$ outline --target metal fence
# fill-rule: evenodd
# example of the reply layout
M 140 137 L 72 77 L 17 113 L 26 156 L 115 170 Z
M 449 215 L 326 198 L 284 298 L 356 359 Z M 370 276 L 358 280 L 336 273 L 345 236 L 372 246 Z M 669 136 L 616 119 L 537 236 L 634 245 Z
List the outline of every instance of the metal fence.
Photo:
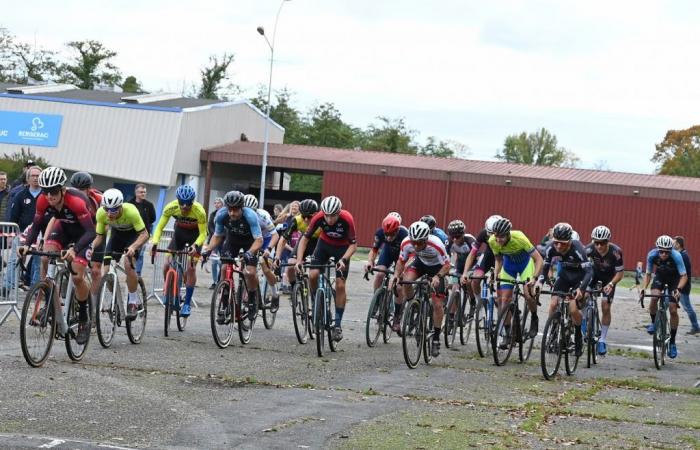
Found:
M 153 271 L 152 282 L 150 292 L 147 297 L 147 301 L 155 298 L 162 306 L 164 305 L 163 292 L 164 277 L 163 276 L 163 267 L 165 266 L 168 255 L 165 253 L 156 253 L 155 260 L 153 266 Z M 174 234 L 174 229 L 166 229 L 162 232 L 158 247 L 158 249 L 167 249 L 171 241 Z M 181 295 L 184 299 L 185 291 L 185 285 L 183 282 L 181 290 Z M 150 259 L 149 249 L 147 248 L 143 257 Z M 193 307 L 198 307 L 194 297 L 191 303 Z
M 1 262 L 0 273 L 0 310 L 8 307 L 0 318 L 0 326 L 14 313 L 17 318 L 20 319 L 20 314 L 18 309 L 19 283 L 21 272 L 17 262 L 17 250 L 19 243 L 20 230 L 17 224 L 6 222 L 0 222 L 0 258 Z

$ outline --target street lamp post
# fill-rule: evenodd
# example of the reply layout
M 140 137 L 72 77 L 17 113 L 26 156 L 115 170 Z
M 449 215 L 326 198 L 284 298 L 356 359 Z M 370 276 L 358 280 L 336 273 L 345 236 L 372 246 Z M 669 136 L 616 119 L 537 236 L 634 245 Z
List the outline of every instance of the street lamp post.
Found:
M 264 132 L 264 141 L 262 163 L 260 186 L 259 203 L 260 207 L 264 209 L 265 191 L 269 136 L 269 128 L 271 104 L 271 95 L 272 77 L 274 57 L 274 50 L 276 31 L 278 20 L 284 3 L 291 0 L 282 0 L 277 13 L 273 30 L 272 42 L 269 41 L 262 26 L 257 26 L 257 32 L 264 37 L 270 49 L 270 65 L 267 98 L 266 118 Z

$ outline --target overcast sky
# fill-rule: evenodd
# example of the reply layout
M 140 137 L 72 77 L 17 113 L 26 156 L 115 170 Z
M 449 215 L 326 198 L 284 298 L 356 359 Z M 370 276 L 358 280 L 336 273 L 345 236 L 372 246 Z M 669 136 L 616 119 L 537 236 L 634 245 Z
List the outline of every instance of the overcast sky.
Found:
M 650 160 L 656 143 L 661 142 L 667 130 L 687 128 L 700 122 L 700 60 L 697 56 L 700 45 L 700 2 L 691 1 L 500 1 L 496 2 L 444 0 L 438 2 L 411 0 L 293 0 L 284 4 L 277 29 L 273 89 L 287 86 L 293 92 L 296 105 L 304 110 L 318 102 L 333 102 L 348 122 L 364 128 L 378 116 L 404 117 L 408 126 L 419 131 L 421 142 L 428 136 L 456 140 L 468 146 L 473 159 L 492 159 L 508 134 L 546 127 L 558 137 L 560 144 L 580 156 L 584 169 L 604 160 L 610 170 L 650 173 L 655 169 Z M 209 0 L 205 1 L 147 0 L 136 2 L 61 0 L 35 0 L 20 7 L 4 7 L 0 23 L 21 39 L 56 50 L 69 40 L 96 39 L 119 53 L 115 61 L 124 75 L 135 75 L 147 90 L 177 91 L 198 81 L 199 71 L 211 54 L 235 53 L 231 77 L 251 97 L 268 77 L 269 49 L 255 28 L 262 24 L 271 36 L 279 0 Z

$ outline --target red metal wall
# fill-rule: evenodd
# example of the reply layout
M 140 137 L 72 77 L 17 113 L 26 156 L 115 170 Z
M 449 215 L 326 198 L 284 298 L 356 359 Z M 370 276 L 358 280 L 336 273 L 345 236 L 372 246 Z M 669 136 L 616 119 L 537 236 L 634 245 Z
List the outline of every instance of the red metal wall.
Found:
M 626 268 L 632 270 L 639 260 L 646 265 L 645 256 L 654 245 L 656 237 L 661 234 L 684 235 L 690 256 L 700 262 L 700 205 L 694 202 L 665 200 L 631 196 L 619 196 L 525 188 L 510 186 L 481 185 L 461 182 L 450 182 L 433 180 L 405 179 L 376 175 L 366 175 L 332 172 L 324 172 L 323 195 L 336 195 L 342 199 L 344 208 L 352 213 L 356 223 L 359 245 L 371 246 L 373 235 L 387 212 L 395 210 L 401 214 L 406 225 L 426 214 L 434 214 L 440 227 L 445 228 L 449 220 L 459 218 L 465 222 L 468 232 L 475 233 L 482 229 L 485 218 L 492 214 L 500 214 L 512 220 L 514 227 L 526 233 L 534 243 L 538 243 L 551 226 L 560 221 L 570 222 L 586 242 L 592 227 L 603 223 L 612 230 L 614 242 L 623 248 Z M 449 197 L 445 215 L 445 196 Z M 694 271 L 696 275 L 700 270 L 699 262 Z

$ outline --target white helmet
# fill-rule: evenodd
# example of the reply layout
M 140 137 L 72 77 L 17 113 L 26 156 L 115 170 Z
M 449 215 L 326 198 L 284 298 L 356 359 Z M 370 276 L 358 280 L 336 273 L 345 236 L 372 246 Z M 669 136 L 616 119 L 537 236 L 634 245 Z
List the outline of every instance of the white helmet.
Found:
M 252 194 L 246 194 L 244 197 L 244 206 L 255 210 L 258 208 L 258 201 L 256 197 Z
M 673 240 L 670 236 L 666 235 L 662 235 L 657 238 L 656 243 L 656 247 L 660 248 L 661 249 L 671 249 L 673 246 Z
M 388 216 L 392 216 L 397 218 L 401 225 L 402 219 L 401 215 L 397 212 L 394 211 L 389 213 Z
M 502 218 L 502 216 L 498 215 L 491 215 L 485 222 L 485 228 L 488 234 L 489 233 L 493 233 L 493 226 L 496 221 Z
M 105 191 L 102 198 L 101 205 L 103 207 L 106 209 L 110 209 L 120 207 L 123 203 L 123 195 L 121 191 L 114 188 L 112 188 Z
M 44 189 L 49 189 L 57 187 L 63 187 L 67 181 L 67 177 L 64 171 L 60 168 L 51 166 L 41 171 L 39 178 L 39 186 Z
M 591 233 L 591 238 L 594 240 L 610 240 L 611 236 L 611 232 L 609 228 L 603 225 L 599 225 L 594 228 Z
M 580 236 L 576 230 L 572 230 L 572 235 L 571 239 L 573 240 L 580 241 Z
M 334 215 L 339 213 L 342 207 L 342 204 L 339 198 L 335 196 L 329 196 L 324 198 L 321 203 L 320 208 L 323 213 L 327 215 Z
M 416 221 L 410 225 L 409 230 L 409 237 L 411 241 L 423 241 L 429 238 L 430 232 L 430 227 L 425 222 L 421 221 Z

